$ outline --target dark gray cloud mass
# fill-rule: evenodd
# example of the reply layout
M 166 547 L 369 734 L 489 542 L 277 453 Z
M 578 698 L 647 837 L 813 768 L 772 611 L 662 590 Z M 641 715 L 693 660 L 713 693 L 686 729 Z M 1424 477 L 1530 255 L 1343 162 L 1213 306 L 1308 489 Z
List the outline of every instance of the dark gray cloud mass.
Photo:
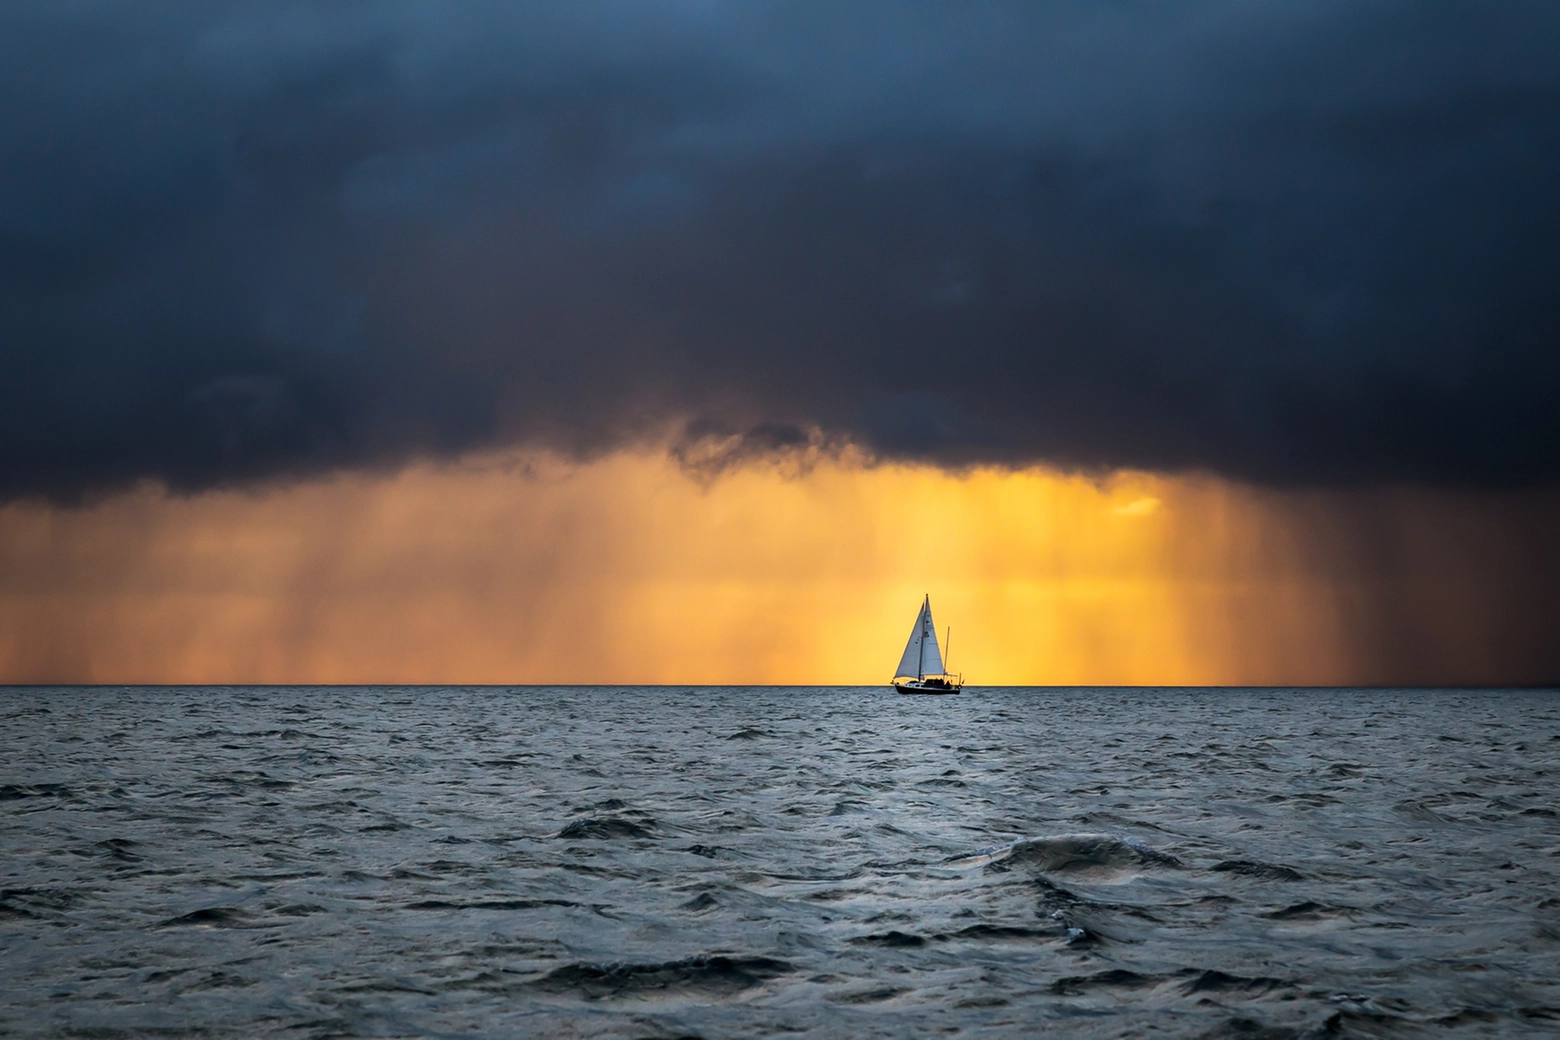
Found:
M 167 2 L 8 0 L 0 15 L 0 495 L 69 499 L 150 477 L 186 489 L 525 442 L 586 454 L 645 438 L 741 435 L 738 453 L 821 439 L 930 462 L 1201 469 L 1267 484 L 1530 484 L 1560 478 L 1560 7 L 1551 1 L 1119 0 L 512 2 L 233 0 Z

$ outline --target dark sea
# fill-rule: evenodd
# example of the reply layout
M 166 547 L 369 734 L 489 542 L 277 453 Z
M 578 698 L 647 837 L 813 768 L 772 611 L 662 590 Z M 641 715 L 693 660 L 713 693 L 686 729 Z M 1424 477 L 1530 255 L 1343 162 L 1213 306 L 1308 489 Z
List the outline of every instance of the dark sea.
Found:
M 183 688 L 0 688 L 0 1034 L 19 1036 L 533 1037 L 986 1036 L 1278 1038 L 1560 1036 L 1560 692 L 1518 691 L 969 688 L 961 697 L 903 697 L 886 688 Z

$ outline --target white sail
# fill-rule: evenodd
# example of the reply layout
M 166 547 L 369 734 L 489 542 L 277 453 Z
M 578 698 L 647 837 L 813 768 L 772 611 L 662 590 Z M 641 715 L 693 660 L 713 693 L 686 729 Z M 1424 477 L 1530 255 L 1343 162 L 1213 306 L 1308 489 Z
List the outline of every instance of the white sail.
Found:
M 919 612 L 909 640 L 896 672 L 896 677 L 910 677 L 921 678 L 928 675 L 944 675 L 944 666 L 929 605 L 929 596 Z

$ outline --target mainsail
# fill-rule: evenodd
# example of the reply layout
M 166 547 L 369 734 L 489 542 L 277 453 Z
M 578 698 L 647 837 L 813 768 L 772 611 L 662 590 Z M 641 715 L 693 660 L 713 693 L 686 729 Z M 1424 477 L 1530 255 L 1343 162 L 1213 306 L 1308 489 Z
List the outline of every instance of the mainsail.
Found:
M 931 675 L 944 675 L 944 667 L 927 596 L 919 613 L 909 640 L 896 672 L 896 678 L 913 676 L 918 679 Z

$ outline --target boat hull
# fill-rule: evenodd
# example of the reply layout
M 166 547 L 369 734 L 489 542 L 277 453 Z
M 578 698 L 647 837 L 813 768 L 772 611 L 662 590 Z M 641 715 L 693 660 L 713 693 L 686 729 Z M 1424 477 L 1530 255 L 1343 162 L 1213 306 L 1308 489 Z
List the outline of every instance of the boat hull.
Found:
M 899 693 L 906 694 L 941 695 L 951 695 L 960 693 L 963 684 L 950 684 L 946 683 L 930 684 L 918 681 L 907 681 L 905 682 L 896 682 L 892 684 Z

